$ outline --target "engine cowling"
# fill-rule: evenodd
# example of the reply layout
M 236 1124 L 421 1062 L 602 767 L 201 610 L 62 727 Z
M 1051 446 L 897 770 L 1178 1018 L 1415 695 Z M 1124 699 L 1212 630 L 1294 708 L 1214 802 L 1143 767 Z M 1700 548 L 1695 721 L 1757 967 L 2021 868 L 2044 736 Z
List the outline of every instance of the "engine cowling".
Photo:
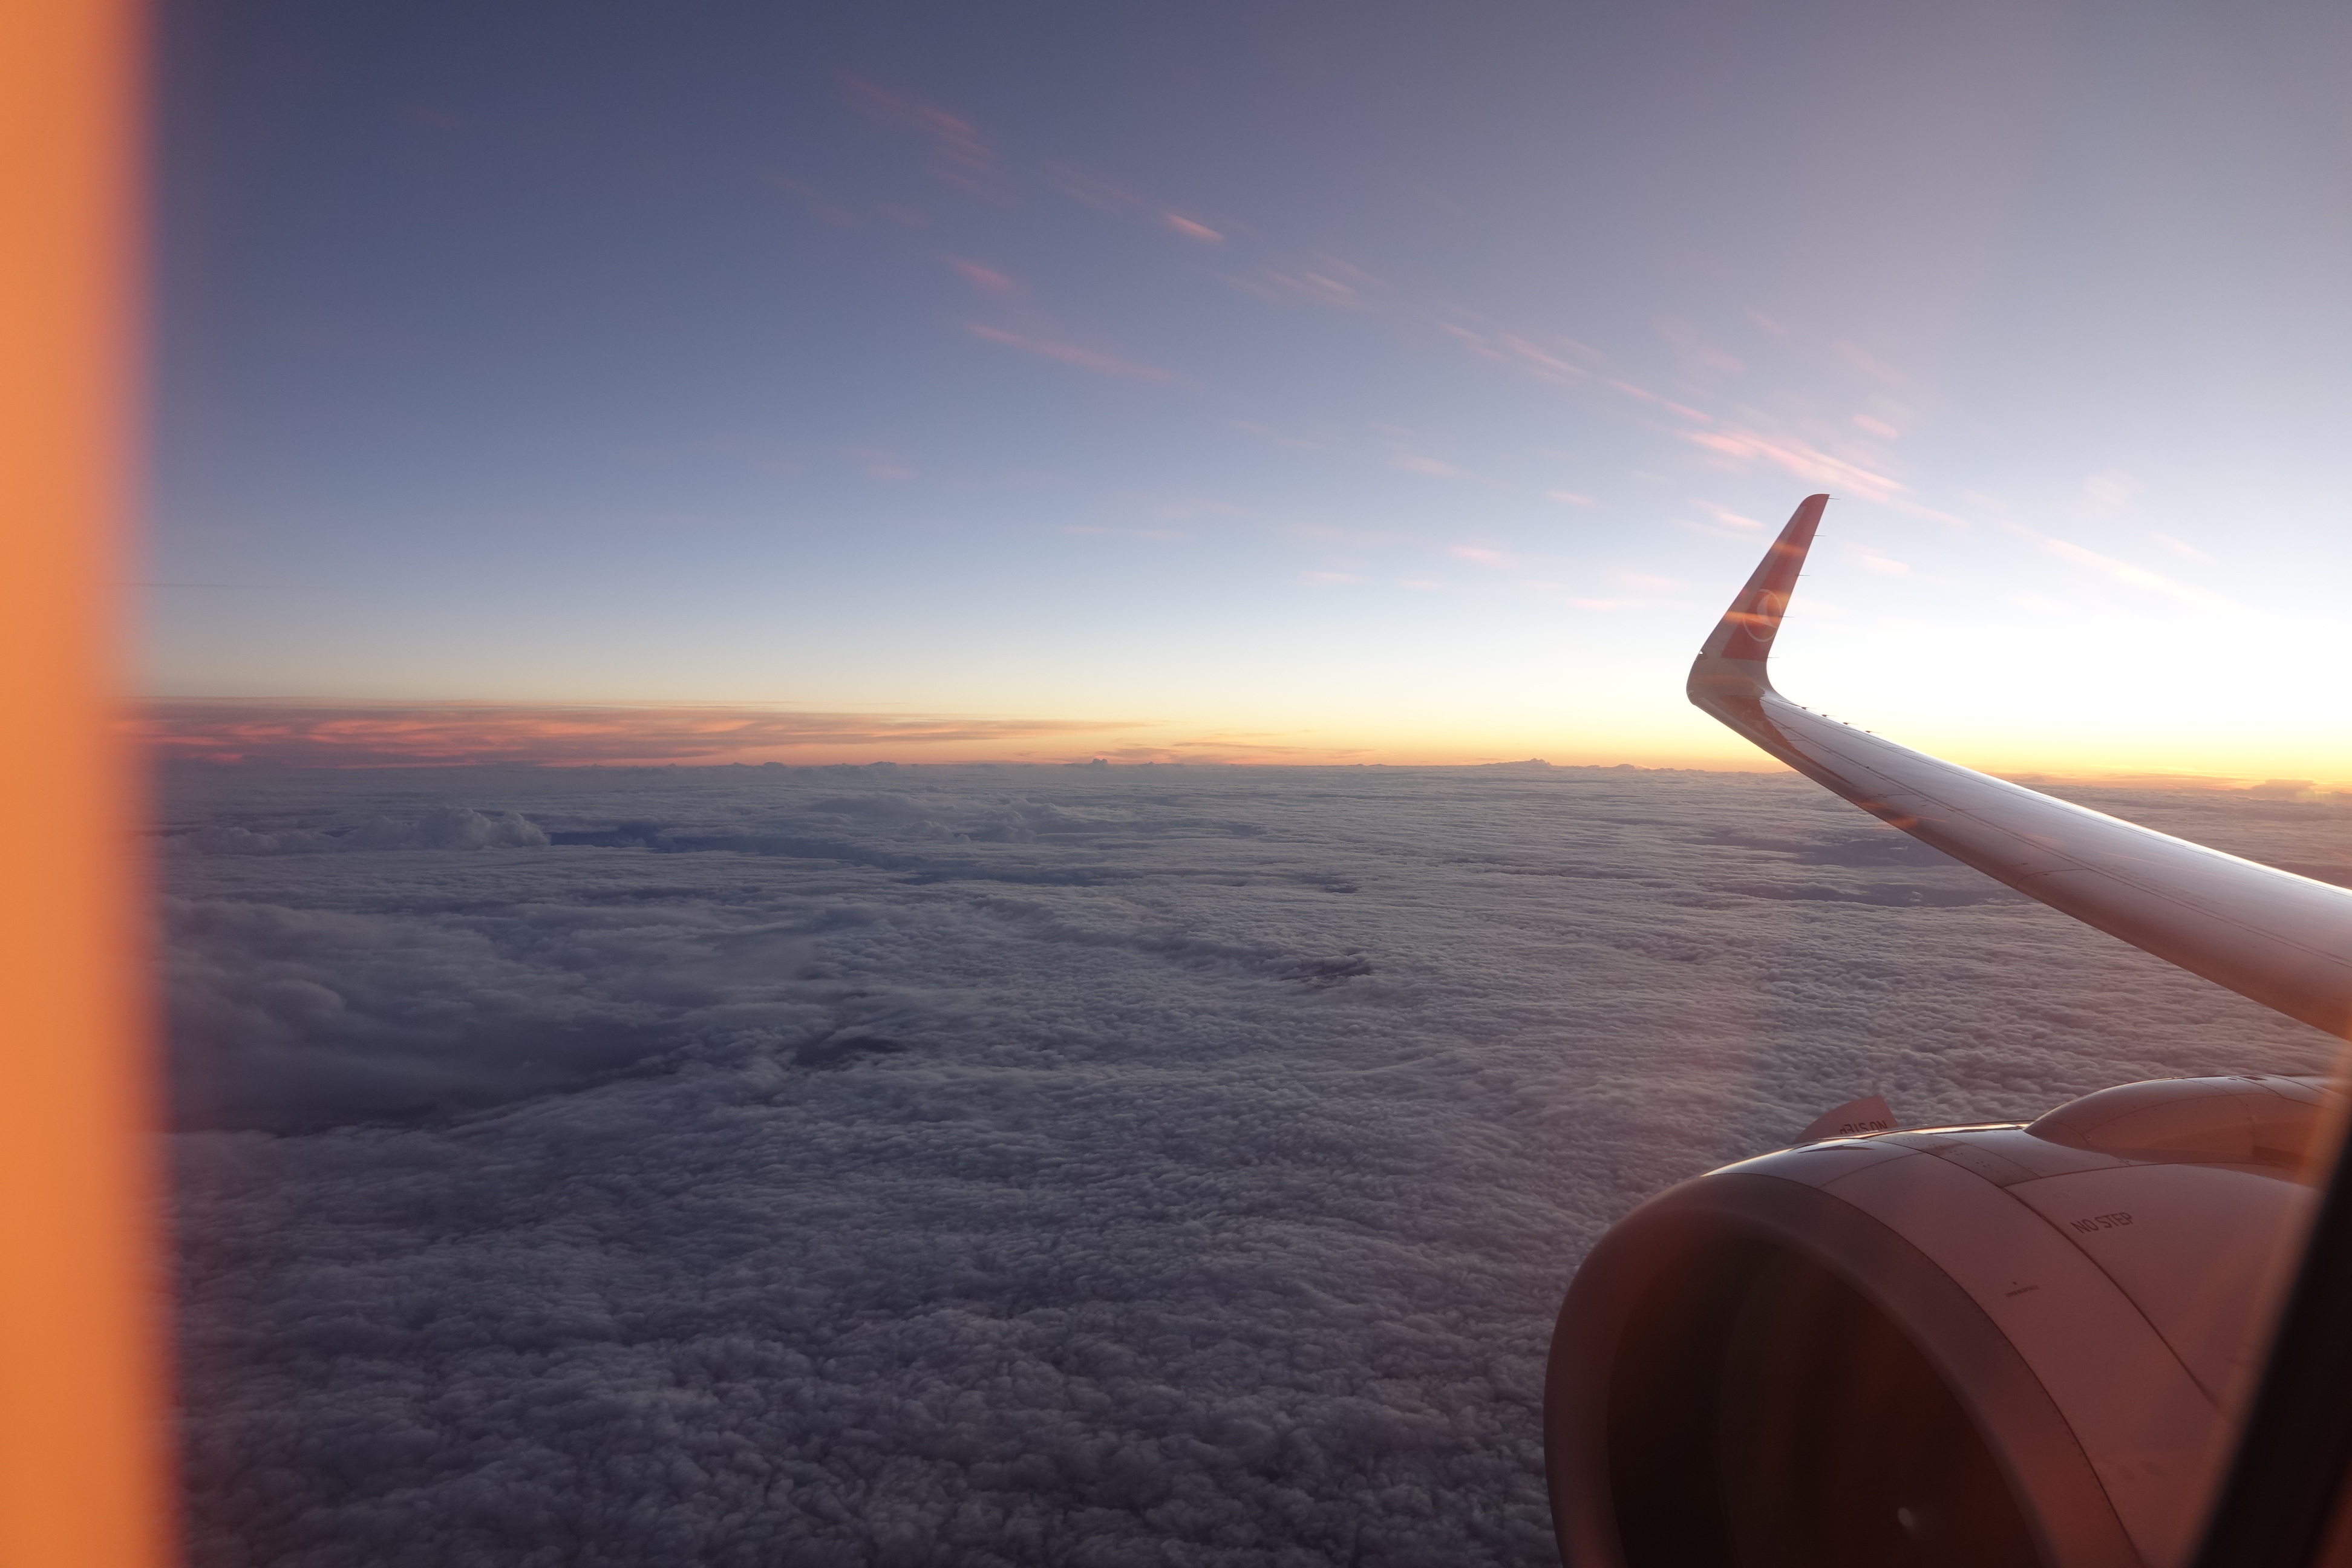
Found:
M 2126 1085 L 2069 1102 L 2035 1121 L 1831 1137 L 1724 1167 L 1645 1202 L 1605 1236 L 1577 1273 L 1560 1313 L 1548 1366 L 1545 1418 L 1548 1480 L 1562 1556 L 1573 1568 L 1863 1563 L 2169 1568 L 2187 1560 L 2262 1351 L 2281 1279 L 2315 1200 L 2307 1163 L 2334 1097 L 2315 1080 L 2269 1077 L 2179 1079 Z

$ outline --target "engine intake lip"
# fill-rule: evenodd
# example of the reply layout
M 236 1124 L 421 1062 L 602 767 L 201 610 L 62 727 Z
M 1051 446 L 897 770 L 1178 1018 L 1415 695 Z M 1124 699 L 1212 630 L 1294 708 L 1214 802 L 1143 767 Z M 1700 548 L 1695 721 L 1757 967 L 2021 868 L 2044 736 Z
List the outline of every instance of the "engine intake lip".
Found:
M 1709 1461 L 1711 1438 L 1671 1432 L 1677 1401 L 1711 1400 L 1739 1299 L 1766 1265 L 1790 1256 L 1822 1267 L 1885 1317 L 1934 1372 L 1988 1449 L 2042 1563 L 2072 1568 L 2138 1568 L 2142 1561 L 2064 1417 L 2017 1350 L 1959 1285 L 1900 1234 L 1845 1201 L 1804 1184 L 1751 1171 L 1704 1175 L 1650 1200 L 1605 1235 L 1578 1272 L 1559 1316 L 1548 1363 L 1544 1418 L 1547 1479 L 1560 1553 L 1571 1568 L 1651 1568 L 1666 1561 L 1735 1561 L 1723 1524 L 1725 1482 Z M 1648 1547 L 1629 1557 L 1625 1526 Z

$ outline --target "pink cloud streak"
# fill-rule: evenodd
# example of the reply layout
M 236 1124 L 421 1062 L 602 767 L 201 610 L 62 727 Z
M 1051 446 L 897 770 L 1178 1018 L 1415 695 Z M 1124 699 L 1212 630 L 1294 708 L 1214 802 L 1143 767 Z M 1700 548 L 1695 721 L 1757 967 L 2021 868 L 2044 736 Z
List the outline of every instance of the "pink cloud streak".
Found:
M 2210 591 L 2178 583 L 2149 571 L 2056 538 L 2042 537 L 2040 542 L 2048 553 L 2098 573 L 2122 584 L 2172 598 L 2178 602 L 2208 610 L 2237 610 L 2235 603 Z
M 1794 438 L 1771 439 L 1750 430 L 1733 428 L 1721 431 L 1685 432 L 1685 439 L 1734 461 L 1765 461 L 1809 482 L 1843 486 L 1863 498 L 1884 501 L 1906 488 L 1899 481 L 1825 452 Z
M 950 256 L 942 258 L 949 268 L 981 293 L 997 296 L 1011 296 L 1022 292 L 1020 286 L 1005 274 L 977 261 L 963 258 Z
M 968 329 L 974 337 L 1018 349 L 1044 358 L 1103 374 L 1132 378 L 1162 384 L 1173 379 L 1165 370 L 1129 362 L 1050 339 L 1036 338 L 976 323 Z
M 947 183 L 970 192 L 979 193 L 995 180 L 998 158 L 973 124 L 936 106 L 893 92 L 855 76 L 844 74 L 840 79 L 855 101 L 869 115 L 884 124 L 914 129 L 932 137 L 934 147 L 933 172 Z

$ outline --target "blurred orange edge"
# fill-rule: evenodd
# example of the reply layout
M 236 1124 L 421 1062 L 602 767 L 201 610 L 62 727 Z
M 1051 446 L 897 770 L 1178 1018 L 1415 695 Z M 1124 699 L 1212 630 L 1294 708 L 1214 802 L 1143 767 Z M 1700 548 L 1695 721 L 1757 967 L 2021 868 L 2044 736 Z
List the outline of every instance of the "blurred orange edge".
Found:
M 176 1559 L 158 1158 L 145 939 L 147 907 L 138 763 L 118 725 L 126 640 L 121 604 L 139 472 L 147 12 L 126 0 L 0 0 L 0 660 L 6 753 L 0 769 L 0 819 L 11 828 L 0 886 L 0 1563 L 11 1568 L 154 1568 Z

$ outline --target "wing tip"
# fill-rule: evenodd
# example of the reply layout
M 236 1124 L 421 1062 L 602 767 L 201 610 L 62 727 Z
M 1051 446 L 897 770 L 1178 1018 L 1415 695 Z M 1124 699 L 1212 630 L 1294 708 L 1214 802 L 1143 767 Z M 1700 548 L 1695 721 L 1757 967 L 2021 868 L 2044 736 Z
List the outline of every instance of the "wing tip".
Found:
M 1696 701 L 1703 678 L 1722 674 L 1721 666 L 1730 663 L 1755 667 L 1740 674 L 1759 689 L 1769 685 L 1764 668 L 1793 590 L 1831 496 L 1823 491 L 1803 498 L 1768 549 L 1745 586 L 1734 599 L 1702 647 L 1691 673 L 1690 693 Z

